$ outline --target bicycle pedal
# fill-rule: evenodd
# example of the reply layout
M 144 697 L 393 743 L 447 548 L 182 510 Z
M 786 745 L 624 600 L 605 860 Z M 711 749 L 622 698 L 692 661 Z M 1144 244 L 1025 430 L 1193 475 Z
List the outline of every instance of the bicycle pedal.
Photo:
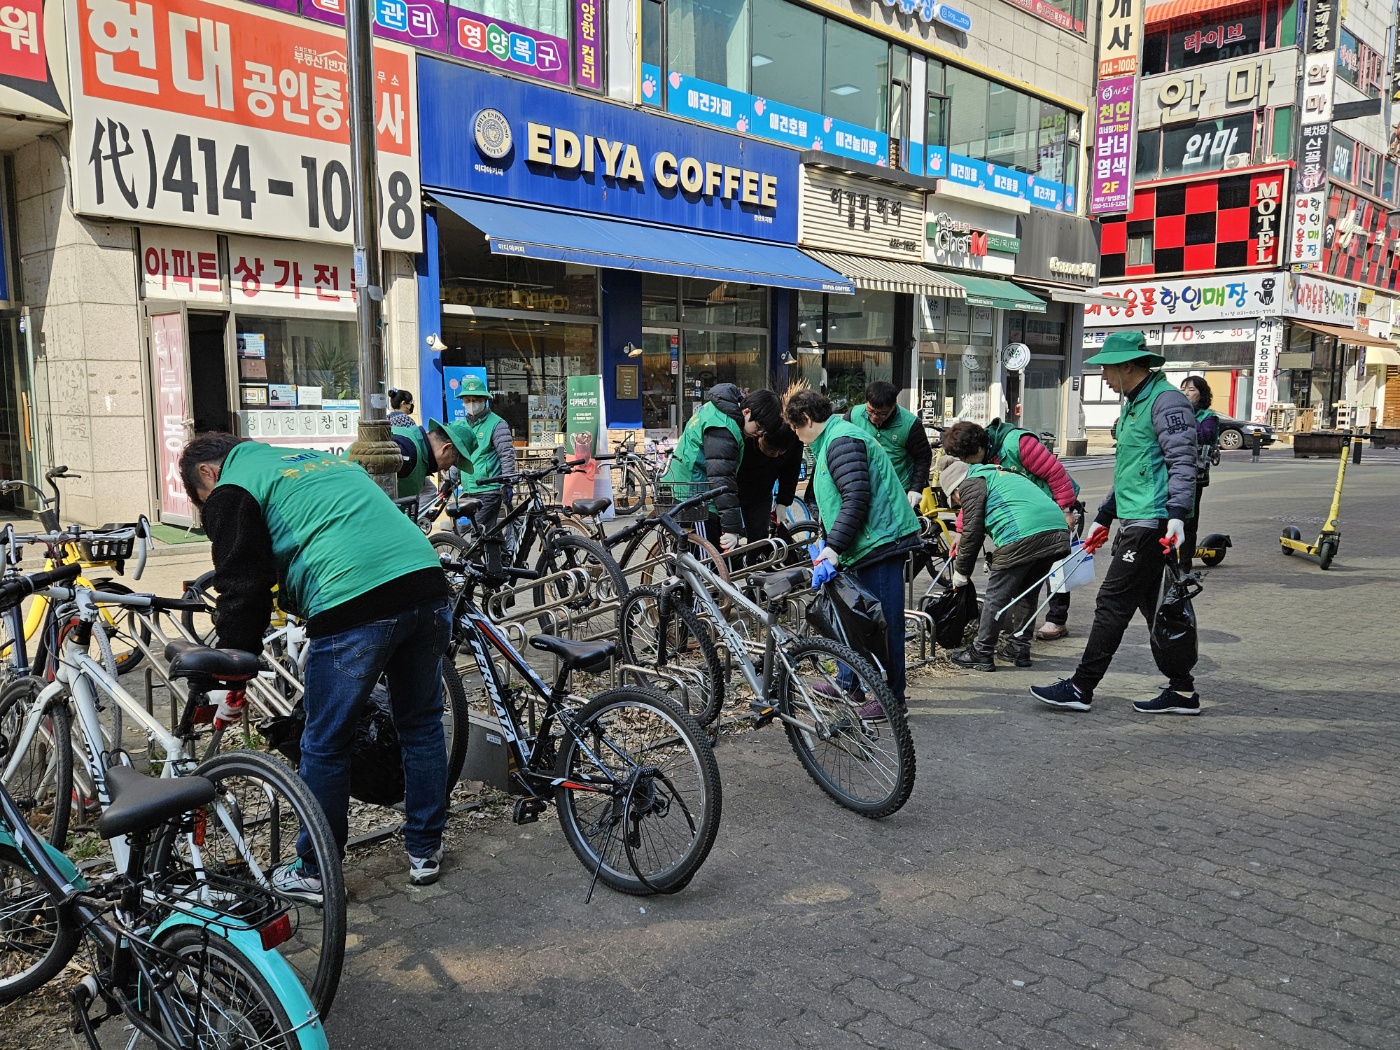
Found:
M 515 800 L 512 817 L 514 824 L 521 825 L 537 822 L 549 803 L 545 799 L 539 798 L 526 797 Z
M 776 707 L 757 701 L 751 701 L 749 706 L 751 716 L 754 720 L 756 728 L 761 728 L 771 723 L 778 713 Z

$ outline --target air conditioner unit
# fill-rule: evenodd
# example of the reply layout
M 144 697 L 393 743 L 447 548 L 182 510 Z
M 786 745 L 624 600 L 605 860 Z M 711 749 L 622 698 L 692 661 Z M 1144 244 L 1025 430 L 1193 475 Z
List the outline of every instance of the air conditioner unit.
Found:
M 1250 156 L 1247 154 L 1232 154 L 1225 157 L 1225 169 L 1234 169 L 1248 166 L 1250 161 Z

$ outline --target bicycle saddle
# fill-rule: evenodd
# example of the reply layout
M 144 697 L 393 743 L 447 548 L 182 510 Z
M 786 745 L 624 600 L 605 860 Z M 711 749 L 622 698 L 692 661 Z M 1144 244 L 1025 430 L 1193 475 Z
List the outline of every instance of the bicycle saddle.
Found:
M 216 794 L 214 783 L 204 777 L 192 776 L 158 779 L 144 775 L 127 766 L 115 765 L 106 770 L 106 784 L 111 804 L 97 821 L 100 837 L 107 839 L 149 829 L 213 800 Z
M 568 669 L 592 672 L 606 669 L 608 662 L 617 652 L 617 643 L 609 640 L 577 641 L 551 635 L 536 635 L 529 640 L 533 648 L 555 654 Z
M 611 506 L 612 500 L 604 498 L 605 499 L 586 499 L 576 500 L 571 503 L 570 508 L 574 513 L 587 517 L 591 517 L 601 514 Z
M 255 677 L 259 669 L 259 657 L 255 654 L 244 651 L 206 647 L 186 640 L 177 640 L 166 644 L 165 655 L 171 664 L 170 673 L 172 678 L 204 678 L 220 682 L 240 683 Z
M 810 585 L 812 576 L 810 568 L 802 566 L 777 571 L 754 573 L 752 577 L 753 583 L 765 601 L 773 601 L 800 587 Z
M 482 507 L 481 501 L 473 499 L 467 499 L 459 502 L 456 506 L 448 507 L 445 511 L 446 516 L 454 520 L 464 517 L 475 520 Z

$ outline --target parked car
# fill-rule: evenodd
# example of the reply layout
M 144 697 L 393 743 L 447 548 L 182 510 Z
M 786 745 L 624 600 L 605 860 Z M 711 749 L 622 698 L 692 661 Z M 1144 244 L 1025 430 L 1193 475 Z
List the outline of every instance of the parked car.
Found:
M 1251 441 L 1254 435 L 1258 435 L 1261 447 L 1271 445 L 1276 439 L 1275 429 L 1265 424 L 1260 424 L 1234 419 L 1222 415 L 1218 417 L 1219 427 L 1218 447 L 1223 451 L 1231 451 L 1251 447 Z

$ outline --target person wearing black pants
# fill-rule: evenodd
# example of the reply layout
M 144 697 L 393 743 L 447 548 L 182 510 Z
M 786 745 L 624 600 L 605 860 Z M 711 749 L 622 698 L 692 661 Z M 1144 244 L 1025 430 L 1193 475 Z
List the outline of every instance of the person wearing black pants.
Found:
M 802 460 L 802 447 L 792 429 L 785 424 L 779 428 L 756 439 L 746 437 L 745 450 L 736 477 L 742 515 L 745 541 L 751 544 L 770 537 L 773 506 L 784 509 L 794 502 Z

